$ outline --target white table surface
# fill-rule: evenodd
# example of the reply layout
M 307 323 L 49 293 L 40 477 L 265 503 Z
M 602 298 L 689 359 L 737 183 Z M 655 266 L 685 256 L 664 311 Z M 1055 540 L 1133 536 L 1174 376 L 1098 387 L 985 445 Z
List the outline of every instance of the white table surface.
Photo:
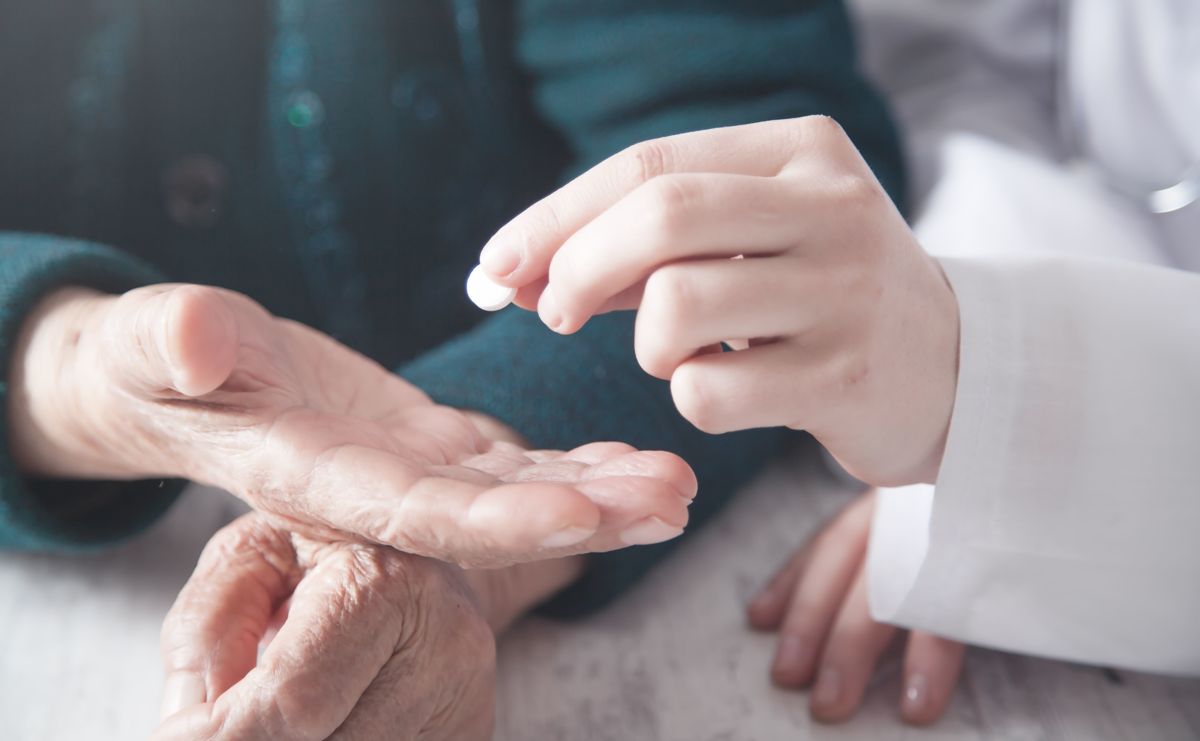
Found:
M 862 713 L 847 724 L 828 728 L 809 721 L 804 694 L 773 689 L 766 676 L 773 640 L 744 628 L 742 605 L 755 587 L 795 544 L 848 497 L 829 483 L 804 475 L 801 464 L 779 465 L 754 484 L 716 522 L 611 609 L 584 622 L 567 626 L 530 618 L 500 642 L 497 741 L 765 741 L 777 739 L 993 739 L 1011 741 L 1061 739 L 1146 741 L 1200 739 L 1200 680 L 1166 678 L 1123 672 L 1107 676 L 1097 669 L 978 650 L 969 652 L 964 678 L 947 716 L 931 730 L 908 729 L 895 721 L 899 663 L 893 657 L 876 680 Z M 145 738 L 155 723 L 162 678 L 156 646 L 160 622 L 209 534 L 243 510 L 227 495 L 194 489 L 154 529 L 130 543 L 91 558 L 0 554 L 0 734 L 5 741 L 120 740 Z

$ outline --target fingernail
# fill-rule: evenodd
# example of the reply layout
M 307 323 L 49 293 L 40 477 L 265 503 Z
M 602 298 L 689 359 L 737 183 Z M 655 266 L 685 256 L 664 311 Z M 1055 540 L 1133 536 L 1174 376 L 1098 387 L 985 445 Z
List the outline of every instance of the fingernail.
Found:
M 833 707 L 839 702 L 841 690 L 840 671 L 835 668 L 822 668 L 819 673 L 812 697 L 812 702 L 818 706 Z
M 551 287 L 547 286 L 542 295 L 539 301 L 538 310 L 538 314 L 545 325 L 552 330 L 557 331 L 562 323 L 562 314 Z
M 906 677 L 902 707 L 902 713 L 907 717 L 919 716 L 925 708 L 929 696 L 927 679 L 923 674 L 915 673 Z
M 775 659 L 774 674 L 777 681 L 786 682 L 798 682 L 807 657 L 805 644 L 799 637 L 790 635 L 783 635 L 779 642 Z
M 552 549 L 562 548 L 575 545 L 582 542 L 591 536 L 596 531 L 583 527 L 568 527 L 549 536 L 541 543 L 541 548 Z
M 173 672 L 167 678 L 164 684 L 163 698 L 161 708 L 161 718 L 164 719 L 188 707 L 204 703 L 206 699 L 206 686 L 202 676 L 193 672 Z
M 656 517 L 650 517 L 631 526 L 620 533 L 619 539 L 629 545 L 646 545 L 658 543 L 675 538 L 683 532 L 683 528 L 671 525 Z
M 494 240 L 485 245 L 480 255 L 480 263 L 488 273 L 495 277 L 502 278 L 509 275 L 517 269 L 521 262 L 521 251 L 519 246 L 507 240 Z

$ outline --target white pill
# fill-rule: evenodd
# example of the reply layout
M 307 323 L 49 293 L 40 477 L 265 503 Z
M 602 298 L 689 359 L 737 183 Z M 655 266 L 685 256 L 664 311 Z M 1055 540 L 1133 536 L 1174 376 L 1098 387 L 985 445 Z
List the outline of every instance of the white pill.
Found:
M 466 284 L 467 295 L 474 304 L 485 311 L 498 311 L 508 306 L 514 299 L 517 293 L 516 289 L 501 285 L 491 280 L 484 272 L 481 266 L 476 266 L 469 275 Z

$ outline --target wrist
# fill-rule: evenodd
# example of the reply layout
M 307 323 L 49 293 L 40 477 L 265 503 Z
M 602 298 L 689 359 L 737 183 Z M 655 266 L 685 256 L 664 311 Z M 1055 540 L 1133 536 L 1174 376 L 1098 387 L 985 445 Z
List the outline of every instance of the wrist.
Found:
M 20 470 L 30 475 L 52 477 L 81 477 L 111 473 L 95 437 L 87 433 L 86 417 L 93 412 L 85 402 L 80 370 L 86 367 L 93 373 L 99 372 L 93 363 L 83 357 L 91 327 L 100 308 L 111 297 L 89 289 L 64 288 L 44 297 L 25 318 L 18 336 L 9 371 L 9 402 L 7 412 L 12 454 Z
M 474 591 L 486 620 L 496 634 L 500 634 L 521 616 L 537 605 L 546 600 L 576 580 L 584 570 L 584 556 L 572 556 L 516 565 L 500 569 L 475 569 L 463 571 L 465 578 Z

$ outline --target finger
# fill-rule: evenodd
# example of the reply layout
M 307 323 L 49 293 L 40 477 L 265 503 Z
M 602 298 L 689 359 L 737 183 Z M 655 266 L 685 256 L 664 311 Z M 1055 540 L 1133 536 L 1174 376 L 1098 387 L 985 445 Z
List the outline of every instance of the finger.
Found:
M 863 562 L 872 509 L 869 498 L 859 498 L 813 539 L 811 551 L 798 577 L 780 631 L 779 641 L 772 668 L 772 679 L 783 687 L 801 687 L 811 681 L 823 645 Z
M 920 631 L 913 630 L 909 636 L 904 665 L 904 691 L 901 703 L 901 715 L 905 722 L 916 725 L 928 725 L 940 718 L 950 701 L 962 667 L 965 650 L 964 644 Z
M 732 352 L 712 353 L 691 358 L 679 365 L 670 377 L 671 392 L 676 407 L 682 416 L 703 432 L 718 434 L 751 428 L 795 425 L 798 419 L 806 419 L 807 404 L 815 392 L 807 386 L 806 369 L 820 360 L 793 342 L 783 341 Z
M 220 695 L 249 671 L 256 663 L 257 647 L 280 603 L 290 594 L 296 574 L 290 539 L 267 525 L 261 515 L 252 514 L 241 517 L 214 535 L 201 555 L 195 571 L 181 591 L 164 622 L 160 641 L 166 676 L 162 712 L 164 718 Z
M 160 285 L 133 290 L 119 297 L 113 304 L 102 325 L 102 360 L 116 382 L 133 391 L 153 397 L 180 394 L 193 397 L 209 393 L 223 384 L 234 368 L 238 343 L 238 329 L 235 314 L 221 290 L 209 287 L 192 285 Z
M 394 617 L 395 604 L 407 598 L 392 583 L 404 581 L 390 576 L 399 559 L 382 548 L 330 544 L 296 588 L 286 621 L 255 667 L 221 696 L 170 717 L 158 730 L 155 739 L 187 739 L 200 737 L 215 739 L 286 738 L 298 741 L 325 739 L 347 719 L 357 702 L 400 645 L 406 625 Z M 413 726 L 395 728 L 400 738 L 416 734 Z M 409 708 L 408 698 L 396 697 L 396 702 Z M 409 723 L 418 723 L 415 714 Z
M 555 254 L 549 268 L 549 284 L 537 307 L 546 326 L 563 333 L 575 332 L 608 300 L 645 279 L 656 267 L 683 259 L 772 254 L 786 250 L 803 239 L 804 225 L 812 221 L 803 217 L 804 192 L 798 186 L 803 180 L 741 175 L 685 173 L 663 176 L 647 182 L 570 236 Z
M 411 553 L 476 565 L 495 565 L 533 558 L 541 548 L 559 548 L 583 542 L 597 530 L 600 515 L 596 504 L 572 486 L 560 483 L 498 485 L 492 476 L 452 478 L 445 473 L 452 469 L 402 457 L 403 451 L 389 442 L 394 438 L 358 420 L 301 409 L 278 418 L 260 449 L 259 470 L 275 472 L 272 481 L 262 483 L 260 491 L 246 493 L 246 498 L 313 534 L 327 536 L 348 533 Z M 348 507 L 345 492 L 354 491 L 354 507 Z M 303 513 L 304 524 L 296 520 L 296 512 Z
M 418 465 L 377 447 L 352 444 L 311 448 L 313 436 L 287 432 L 287 420 L 277 423 L 273 441 L 263 450 L 274 458 L 263 469 L 284 472 L 282 477 L 296 485 L 274 484 L 271 489 L 291 492 L 287 498 L 255 496 L 248 497 L 286 516 L 301 510 L 307 519 L 328 525 L 329 532 L 318 529 L 314 533 L 347 532 L 409 552 L 474 567 L 493 567 L 532 560 L 662 541 L 678 536 L 687 520 L 687 506 L 695 491 L 694 475 L 676 455 L 637 452 L 595 465 L 550 463 L 526 466 L 510 481 L 497 483 L 494 478 L 464 467 Z M 344 492 L 355 491 L 355 506 L 347 509 Z
M 640 452 L 609 463 L 590 466 L 573 461 L 553 460 L 525 468 L 512 475 L 504 489 L 506 497 L 488 500 L 486 515 L 473 509 L 470 515 L 474 526 L 483 530 L 479 535 L 497 542 L 496 534 L 502 534 L 503 553 L 500 546 L 484 547 L 485 555 L 492 563 L 477 563 L 472 565 L 497 565 L 505 558 L 510 562 L 587 552 L 604 552 L 631 545 L 642 545 L 660 542 L 679 536 L 688 520 L 688 508 L 694 496 L 694 487 L 684 493 L 659 475 L 645 475 L 645 465 L 635 462 L 644 459 Z M 580 542 L 564 542 L 553 535 L 546 538 L 530 554 L 519 554 L 520 548 L 536 546 L 533 539 L 524 544 L 512 541 L 512 535 L 526 527 L 521 521 L 528 518 L 528 494 L 520 487 L 528 485 L 544 486 L 571 480 L 570 488 L 586 497 L 597 508 L 599 515 L 595 530 Z M 485 495 L 491 497 L 497 488 Z
M 639 143 L 607 159 L 526 210 L 502 228 L 485 246 L 481 254 L 481 263 L 490 276 L 506 285 L 519 287 L 545 278 L 554 253 L 571 235 L 622 198 L 650 180 L 668 173 L 703 172 L 766 176 L 778 173 L 819 124 L 802 120 L 774 121 L 690 133 Z
M 596 532 L 600 522 L 599 508 L 586 495 L 567 484 L 534 482 L 495 485 L 455 479 L 429 471 L 376 448 L 350 445 L 337 448 L 314 470 L 303 493 L 303 508 L 332 526 L 411 553 L 473 566 L 495 566 L 532 558 L 547 549 L 561 549 L 584 542 Z M 355 507 L 350 511 L 345 507 L 345 491 L 355 491 Z
M 461 605 L 465 599 L 445 599 L 443 594 L 428 599 L 438 606 L 427 618 L 430 633 L 403 645 L 382 669 L 358 701 L 348 717 L 331 737 L 331 741 L 373 741 L 384 738 L 399 741 L 487 741 L 492 738 L 495 678 L 495 640 L 490 628 L 478 613 Z M 448 639 L 438 643 L 434 642 L 439 635 Z
M 641 367 L 656 378 L 669 379 L 676 368 L 703 348 L 734 338 L 772 338 L 801 331 L 809 324 L 804 306 L 803 263 L 795 257 L 780 256 L 734 260 L 722 259 L 671 264 L 655 270 L 647 280 L 636 320 L 635 353 Z
M 640 281 L 605 301 L 594 313 L 601 314 L 617 311 L 637 309 L 641 304 L 645 281 Z M 539 281 L 538 283 L 522 289 L 518 292 L 518 296 L 514 303 L 521 307 L 536 312 L 543 291 L 548 286 L 548 281 Z
M 679 535 L 688 520 L 688 507 L 696 495 L 697 481 L 691 468 L 675 454 L 658 451 L 638 451 L 627 445 L 618 443 L 594 443 L 546 458 L 535 466 L 525 466 L 503 476 L 507 482 L 570 482 L 599 508 L 600 518 L 595 534 L 573 549 L 577 552 L 603 552 L 628 546 L 661 542 Z M 507 529 L 515 527 L 515 523 L 505 525 L 498 521 L 492 527 Z
M 581 473 L 584 481 L 595 481 L 617 477 L 630 477 L 645 478 L 664 483 L 672 491 L 687 502 L 693 500 L 697 494 L 698 482 L 692 469 L 680 456 L 664 451 L 640 451 L 622 443 L 590 443 L 562 454 L 565 459 L 584 463 L 588 467 Z
M 519 288 L 515 297 L 513 303 L 522 308 L 529 310 L 535 310 L 541 295 L 548 284 L 547 278 L 541 278 Z
M 870 617 L 867 600 L 865 568 L 860 568 L 823 649 L 816 678 L 810 698 L 810 712 L 815 719 L 824 722 L 837 722 L 849 718 L 859 706 L 878 659 L 897 632 L 894 627 L 876 622 Z
M 540 462 L 532 466 L 527 465 L 501 475 L 508 482 L 569 482 L 599 508 L 600 519 L 594 535 L 569 550 L 576 552 L 604 552 L 628 546 L 656 543 L 679 536 L 688 520 L 688 507 L 696 495 L 697 481 L 690 467 L 674 454 L 658 451 L 636 451 L 627 445 L 616 443 L 594 443 L 567 452 L 542 456 L 536 451 L 523 455 L 536 457 Z M 492 528 L 508 530 L 518 527 L 516 523 L 503 524 L 504 517 L 521 517 L 519 508 L 497 513 Z
M 747 617 L 751 627 L 757 630 L 773 630 L 779 627 L 782 622 L 804 564 L 812 550 L 811 541 L 798 549 L 779 567 L 771 578 L 755 595 L 747 607 Z

